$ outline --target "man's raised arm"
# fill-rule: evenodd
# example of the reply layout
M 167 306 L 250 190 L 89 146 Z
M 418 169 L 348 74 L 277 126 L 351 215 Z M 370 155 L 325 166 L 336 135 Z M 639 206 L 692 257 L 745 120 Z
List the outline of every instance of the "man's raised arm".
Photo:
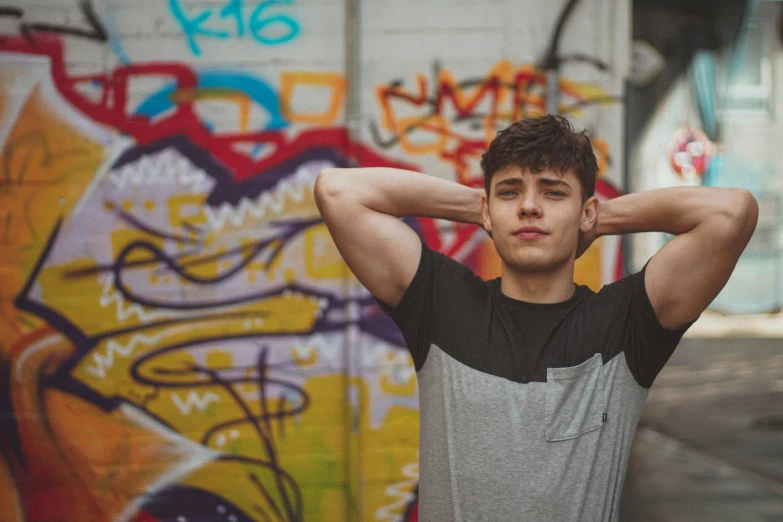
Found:
M 740 256 L 754 232 L 758 217 L 758 204 L 748 190 L 707 187 L 678 187 L 629 194 L 603 203 L 599 213 L 596 234 L 600 236 L 641 232 L 660 231 L 677 236 L 665 244 L 649 261 L 645 274 L 645 288 L 657 317 L 662 326 L 673 329 L 693 321 L 710 304 L 727 282 Z
M 358 280 L 375 296 L 390 307 L 396 307 L 416 272 L 421 257 L 421 243 L 415 232 L 398 218 L 409 216 L 429 217 L 467 223 L 481 224 L 481 196 L 483 189 L 470 188 L 459 184 L 416 172 L 390 168 L 356 168 L 352 169 L 326 169 L 319 173 L 315 183 L 314 192 L 316 204 L 340 253 Z

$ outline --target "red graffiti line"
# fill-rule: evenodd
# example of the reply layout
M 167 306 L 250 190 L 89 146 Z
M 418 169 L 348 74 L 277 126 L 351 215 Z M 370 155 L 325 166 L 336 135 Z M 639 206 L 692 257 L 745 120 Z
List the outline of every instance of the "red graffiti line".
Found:
M 139 145 L 145 145 L 173 135 L 185 135 L 195 144 L 210 153 L 234 174 L 235 180 L 239 181 L 258 175 L 272 167 L 294 157 L 313 145 L 332 147 L 342 150 L 363 166 L 389 165 L 388 162 L 370 149 L 350 140 L 344 127 L 304 131 L 292 139 L 280 131 L 255 131 L 251 133 L 214 135 L 195 113 L 193 96 L 187 96 L 188 92 L 194 92 L 197 86 L 197 74 L 190 66 L 174 62 L 140 63 L 122 66 L 104 74 L 73 76 L 68 74 L 63 58 L 63 47 L 60 39 L 52 35 L 41 35 L 34 45 L 21 37 L 9 37 L 0 43 L 0 51 L 9 51 L 50 57 L 53 82 L 60 93 L 72 106 L 94 121 L 114 128 L 134 138 Z M 178 101 L 173 110 L 164 116 L 152 118 L 128 113 L 129 86 L 132 80 L 149 76 L 166 77 L 175 82 Z M 259 159 L 255 159 L 240 151 L 238 145 L 270 145 L 273 151 Z M 86 84 L 102 89 L 100 99 L 93 101 L 80 93 L 79 87 Z M 400 163 L 400 167 L 415 170 L 412 166 Z

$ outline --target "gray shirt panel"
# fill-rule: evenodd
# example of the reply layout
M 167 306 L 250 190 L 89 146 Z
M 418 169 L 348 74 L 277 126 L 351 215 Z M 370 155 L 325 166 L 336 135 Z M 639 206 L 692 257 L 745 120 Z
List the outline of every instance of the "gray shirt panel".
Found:
M 418 374 L 421 415 L 419 516 L 422 521 L 492 521 L 531 520 L 544 522 L 615 521 L 632 441 L 648 392 L 634 380 L 622 352 L 604 365 L 600 354 L 577 366 L 566 368 L 550 368 L 546 382 L 518 383 L 471 368 L 450 357 L 436 345 L 431 345 L 426 363 Z

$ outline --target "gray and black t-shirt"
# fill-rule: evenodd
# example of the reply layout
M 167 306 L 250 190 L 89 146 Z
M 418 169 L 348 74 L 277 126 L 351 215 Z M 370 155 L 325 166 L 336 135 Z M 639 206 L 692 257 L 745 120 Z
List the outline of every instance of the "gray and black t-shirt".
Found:
M 669 330 L 660 325 L 645 291 L 644 270 L 605 286 L 597 293 L 579 284 L 570 300 L 552 304 L 527 303 L 508 297 L 500 292 L 500 278 L 484 281 L 464 265 L 422 244 L 422 255 L 415 276 L 395 309 L 378 302 L 401 330 L 417 369 L 420 400 L 420 461 L 419 516 L 422 521 L 615 521 L 631 445 L 650 386 L 687 329 Z

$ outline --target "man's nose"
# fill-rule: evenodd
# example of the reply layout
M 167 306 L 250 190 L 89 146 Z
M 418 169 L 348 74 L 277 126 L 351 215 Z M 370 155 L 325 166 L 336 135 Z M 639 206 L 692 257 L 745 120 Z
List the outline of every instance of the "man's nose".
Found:
M 538 195 L 533 191 L 526 191 L 521 196 L 519 211 L 520 215 L 540 215 L 541 210 Z

